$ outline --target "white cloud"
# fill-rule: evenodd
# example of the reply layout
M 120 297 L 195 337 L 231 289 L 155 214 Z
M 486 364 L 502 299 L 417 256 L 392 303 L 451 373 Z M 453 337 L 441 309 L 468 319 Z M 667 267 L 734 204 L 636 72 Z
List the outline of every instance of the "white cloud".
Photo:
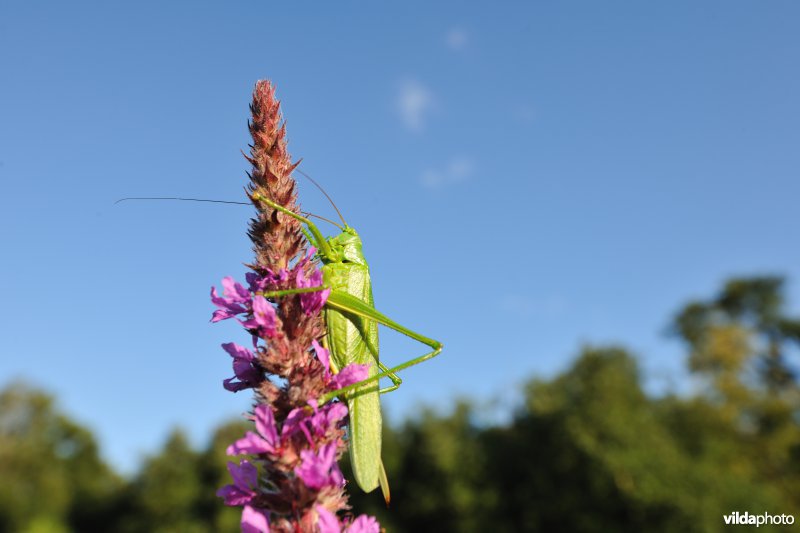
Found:
M 459 183 L 468 179 L 474 172 L 474 165 L 472 161 L 463 157 L 458 157 L 452 159 L 443 169 L 428 169 L 423 172 L 421 176 L 421 184 L 427 188 L 435 189 Z
M 414 131 L 418 131 L 422 129 L 424 125 L 424 121 L 433 104 L 433 95 L 426 87 L 419 82 L 414 80 L 409 80 L 401 84 L 397 104 L 398 111 L 403 122 L 408 128 Z
M 466 47 L 468 40 L 468 34 L 463 28 L 452 28 L 446 33 L 445 40 L 446 45 L 453 51 L 458 51 L 462 50 Z

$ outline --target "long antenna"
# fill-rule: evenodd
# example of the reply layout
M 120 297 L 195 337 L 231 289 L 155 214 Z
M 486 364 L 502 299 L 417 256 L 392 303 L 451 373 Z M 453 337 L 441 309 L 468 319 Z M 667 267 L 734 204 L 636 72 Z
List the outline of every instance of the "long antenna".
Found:
M 180 197 L 128 197 L 126 198 L 122 198 L 114 202 L 114 205 L 124 201 L 151 200 L 185 201 L 216 203 L 240 205 L 253 205 L 248 202 L 230 201 L 207 199 L 188 198 Z M 313 217 L 329 223 L 337 227 L 342 231 L 345 229 L 337 223 L 324 217 L 311 213 L 303 212 L 304 215 L 308 217 Z
M 123 201 L 136 200 L 160 200 L 183 201 L 190 201 L 201 202 L 218 203 L 242 205 L 252 205 L 246 202 L 230 201 L 206 199 L 175 197 L 128 197 L 126 198 L 121 198 L 114 203 L 115 205 Z
M 343 224 L 346 226 L 347 224 L 342 215 L 342 214 L 334 202 L 328 194 L 313 178 L 303 171 L 299 169 L 295 169 L 295 172 L 297 172 L 313 183 L 324 195 L 329 201 L 333 207 L 335 209 Z
M 304 216 L 309 217 L 317 218 L 318 219 L 329 223 L 335 226 L 341 230 L 342 231 L 344 231 L 344 228 L 336 222 L 321 216 L 312 213 L 306 212 L 301 212 Z

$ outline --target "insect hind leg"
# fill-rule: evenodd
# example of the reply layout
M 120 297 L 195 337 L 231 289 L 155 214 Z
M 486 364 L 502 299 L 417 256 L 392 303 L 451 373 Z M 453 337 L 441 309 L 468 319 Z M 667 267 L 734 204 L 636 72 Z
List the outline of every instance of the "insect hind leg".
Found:
M 388 367 L 378 361 L 377 362 L 378 366 L 382 373 L 386 374 L 386 376 L 392 381 L 392 385 L 383 389 L 378 390 L 380 394 L 384 394 L 398 389 L 403 381 L 401 378 L 394 373 L 389 371 Z

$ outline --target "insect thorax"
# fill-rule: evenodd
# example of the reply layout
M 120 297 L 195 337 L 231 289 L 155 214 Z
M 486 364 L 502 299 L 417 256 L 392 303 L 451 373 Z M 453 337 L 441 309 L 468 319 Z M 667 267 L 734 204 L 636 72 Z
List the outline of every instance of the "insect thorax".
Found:
M 367 267 L 368 265 L 363 254 L 362 242 L 358 234 L 354 229 L 346 226 L 341 234 L 332 237 L 328 237 L 328 241 L 333 257 L 330 263 L 347 263 L 360 265 Z

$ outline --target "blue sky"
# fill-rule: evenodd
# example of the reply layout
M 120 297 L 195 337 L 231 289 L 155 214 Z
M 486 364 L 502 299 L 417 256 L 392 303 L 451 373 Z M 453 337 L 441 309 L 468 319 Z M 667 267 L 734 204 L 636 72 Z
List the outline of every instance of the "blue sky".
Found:
M 246 207 L 172 203 L 112 204 L 124 196 L 188 196 L 233 200 L 243 199 L 249 94 L 256 79 L 272 78 L 283 101 L 291 152 L 326 189 L 365 241 L 379 310 L 447 346 L 441 358 L 406 371 L 402 389 L 385 397 L 386 412 L 396 421 L 426 404 L 446 409 L 456 395 L 513 402 L 515 387 L 533 375 L 547 377 L 565 368 L 583 343 L 621 342 L 639 354 L 653 391 L 685 384 L 681 345 L 664 334 L 670 317 L 689 298 L 711 296 L 727 276 L 772 273 L 788 275 L 792 310 L 800 300 L 800 247 L 796 245 L 800 119 L 800 6 L 795 2 L 467 2 L 337 3 L 283 2 L 44 2 L 7 0 L 0 5 L 0 281 L 5 304 L 0 312 L 0 383 L 22 377 L 55 393 L 64 409 L 95 430 L 111 463 L 130 472 L 144 454 L 157 450 L 170 428 L 180 424 L 201 444 L 213 426 L 248 409 L 249 395 L 224 392 L 220 381 L 231 375 L 230 359 L 218 344 L 246 338 L 233 324 L 210 325 L 209 288 L 227 274 L 242 278 L 251 255 L 245 231 L 250 212 Z M 387 361 L 401 362 L 424 349 L 386 332 L 381 347 Z M 331 216 L 332 210 L 318 191 L 301 182 L 301 203 L 308 211 Z

